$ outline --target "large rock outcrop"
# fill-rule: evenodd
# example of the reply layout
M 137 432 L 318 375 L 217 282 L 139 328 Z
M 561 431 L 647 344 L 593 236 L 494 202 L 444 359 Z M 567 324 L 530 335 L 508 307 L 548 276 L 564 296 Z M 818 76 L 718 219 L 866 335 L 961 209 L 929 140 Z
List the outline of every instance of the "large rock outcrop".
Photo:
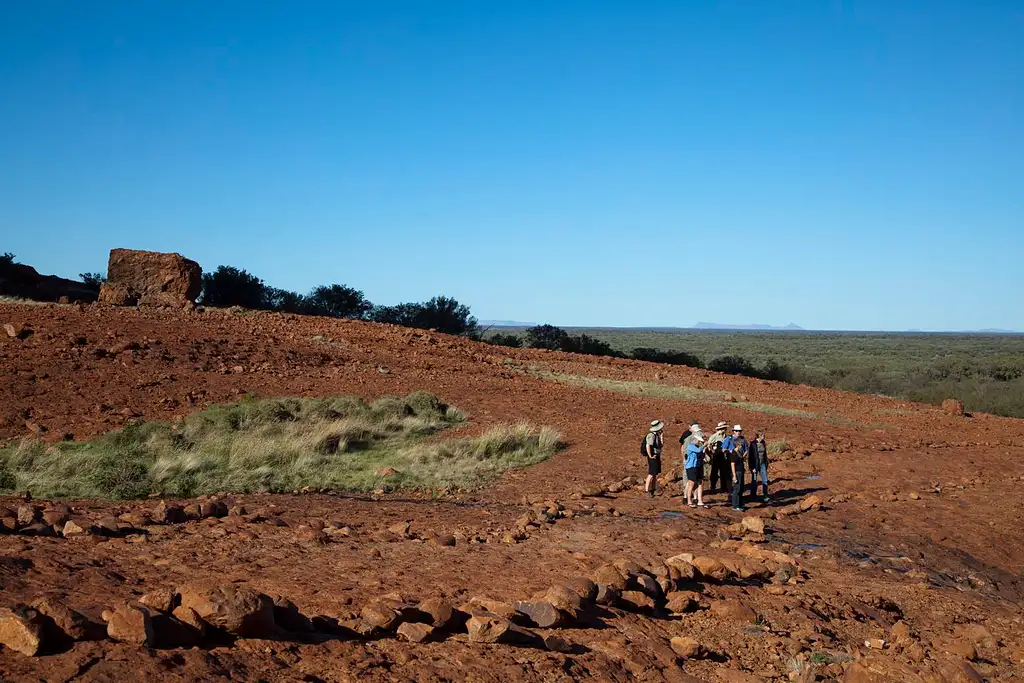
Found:
M 200 293 L 202 285 L 202 271 L 199 264 L 176 253 L 164 253 L 123 249 L 114 249 L 110 252 L 106 282 L 102 285 L 99 296 L 100 303 L 123 306 L 139 305 L 144 306 L 181 308 L 192 305 Z

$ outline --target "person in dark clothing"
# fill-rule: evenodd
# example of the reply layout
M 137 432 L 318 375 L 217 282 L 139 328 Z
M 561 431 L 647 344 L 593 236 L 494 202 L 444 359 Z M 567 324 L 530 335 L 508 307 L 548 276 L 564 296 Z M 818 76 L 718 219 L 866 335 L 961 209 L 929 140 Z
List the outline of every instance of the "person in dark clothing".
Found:
M 705 454 L 710 466 L 710 482 L 709 493 L 717 492 L 717 485 L 720 481 L 722 485 L 721 489 L 722 493 L 730 493 L 732 480 L 729 465 L 723 447 L 726 436 L 727 423 L 719 422 L 716 427 L 716 431 L 707 440 L 705 447 Z
M 657 477 L 661 472 L 661 455 L 663 443 L 662 432 L 664 425 L 660 420 L 655 420 L 651 422 L 649 431 L 645 439 L 645 453 L 647 457 L 648 473 L 645 483 L 645 490 L 650 497 L 655 496 Z
M 724 440 L 723 447 L 728 459 L 733 481 L 732 494 L 732 509 L 739 511 L 743 510 L 744 469 L 748 458 L 749 444 L 742 434 L 742 429 L 741 425 L 735 425 L 732 434 Z
M 750 470 L 750 497 L 756 497 L 758 480 L 760 477 L 763 493 L 763 501 L 767 503 L 770 499 L 769 495 L 768 466 L 768 451 L 764 431 L 758 429 L 754 440 L 750 443 L 748 463 Z

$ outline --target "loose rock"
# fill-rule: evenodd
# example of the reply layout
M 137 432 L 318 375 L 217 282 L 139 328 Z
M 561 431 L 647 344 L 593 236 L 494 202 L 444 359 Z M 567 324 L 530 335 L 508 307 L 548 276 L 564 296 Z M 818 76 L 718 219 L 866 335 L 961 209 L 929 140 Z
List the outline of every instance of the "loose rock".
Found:
M 679 656 L 685 659 L 697 659 L 703 656 L 704 649 L 699 642 L 692 638 L 680 636 L 671 638 L 670 644 L 673 651 Z
M 179 588 L 180 606 L 187 609 L 192 609 L 205 623 L 237 636 L 255 638 L 267 638 L 273 636 L 275 623 L 273 605 L 269 597 L 248 587 L 234 584 L 219 586 L 208 584 L 195 584 Z
M 14 609 L 0 608 L 0 644 L 23 655 L 33 657 L 39 655 L 44 643 L 44 634 L 43 621 L 40 614 L 36 610 L 23 608 Z
M 425 642 L 433 637 L 436 630 L 434 626 L 428 624 L 420 623 L 407 622 L 401 624 L 397 630 L 397 635 L 408 642 L 419 643 Z
M 145 606 L 128 603 L 123 603 L 113 610 L 107 622 L 107 632 L 109 637 L 116 641 L 153 648 L 155 644 L 155 633 L 152 622 L 153 612 Z

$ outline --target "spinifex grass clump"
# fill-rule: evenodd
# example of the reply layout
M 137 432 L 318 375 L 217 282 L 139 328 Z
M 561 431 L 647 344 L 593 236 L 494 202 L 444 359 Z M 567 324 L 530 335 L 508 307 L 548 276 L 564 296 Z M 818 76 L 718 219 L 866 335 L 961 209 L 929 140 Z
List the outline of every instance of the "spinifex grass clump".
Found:
M 181 496 L 218 492 L 290 491 L 308 486 L 358 491 L 382 488 L 471 488 L 506 470 L 530 465 L 550 457 L 560 444 L 556 432 L 523 425 L 497 427 L 476 438 L 426 440 L 428 436 L 464 422 L 464 416 L 429 393 L 417 392 L 405 398 L 385 397 L 371 403 L 349 397 L 318 399 L 247 399 L 235 404 L 214 406 L 174 424 L 154 422 L 136 423 L 87 443 L 42 444 L 28 441 L 0 450 L 0 490 L 28 490 L 41 497 L 137 498 L 154 492 Z

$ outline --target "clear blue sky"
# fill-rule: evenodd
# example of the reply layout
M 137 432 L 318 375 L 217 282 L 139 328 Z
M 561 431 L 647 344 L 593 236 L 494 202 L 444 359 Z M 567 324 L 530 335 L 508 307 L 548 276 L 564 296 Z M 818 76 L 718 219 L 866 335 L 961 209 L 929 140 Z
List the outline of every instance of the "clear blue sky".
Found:
M 220 0 L 0 2 L 0 247 L 40 270 L 70 276 L 103 269 L 112 246 L 182 252 L 211 270 L 221 263 L 245 268 L 276 286 L 302 291 L 335 281 L 359 287 L 376 303 L 395 303 L 446 294 L 470 305 L 478 317 L 579 325 L 691 325 L 697 322 L 796 324 L 819 329 L 1024 329 L 1024 6 L 1019 0 L 758 0 L 667 2 L 521 0 L 306 2 Z

